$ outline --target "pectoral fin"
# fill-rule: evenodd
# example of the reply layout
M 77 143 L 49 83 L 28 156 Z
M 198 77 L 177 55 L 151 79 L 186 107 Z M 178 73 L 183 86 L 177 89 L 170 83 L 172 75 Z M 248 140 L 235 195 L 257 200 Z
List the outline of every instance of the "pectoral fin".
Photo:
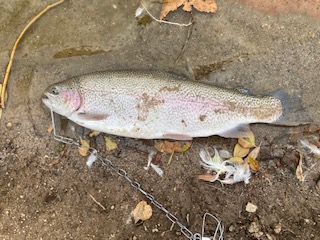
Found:
M 248 125 L 240 125 L 236 127 L 223 132 L 216 134 L 222 137 L 229 138 L 239 138 L 248 137 L 249 133 L 250 133 L 250 129 Z
M 169 134 L 165 134 L 164 133 L 163 138 L 168 139 L 179 140 L 184 141 L 188 141 L 192 140 L 192 137 L 191 137 L 187 135 L 181 134 L 171 133 L 167 133 Z
M 82 121 L 98 121 L 103 120 L 107 118 L 108 118 L 109 115 L 107 114 L 99 114 L 83 113 L 78 113 L 78 118 Z

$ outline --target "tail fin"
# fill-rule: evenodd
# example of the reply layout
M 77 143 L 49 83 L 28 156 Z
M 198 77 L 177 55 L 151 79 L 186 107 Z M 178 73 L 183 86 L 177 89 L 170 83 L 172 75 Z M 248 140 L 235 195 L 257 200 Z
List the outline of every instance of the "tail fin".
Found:
M 289 94 L 285 91 L 281 89 L 271 93 L 271 96 L 275 98 L 280 100 L 283 108 L 282 114 L 273 124 L 279 125 L 290 126 L 296 126 L 300 125 L 309 124 L 313 122 L 313 121 L 308 114 L 306 110 L 303 106 L 299 97 L 295 96 L 289 96 Z

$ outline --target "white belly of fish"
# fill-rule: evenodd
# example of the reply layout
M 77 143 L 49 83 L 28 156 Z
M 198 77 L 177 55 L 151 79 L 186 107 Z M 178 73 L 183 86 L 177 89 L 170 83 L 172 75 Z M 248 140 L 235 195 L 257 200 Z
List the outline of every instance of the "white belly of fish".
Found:
M 120 94 L 109 94 L 102 97 L 95 95 L 95 98 L 90 95 L 89 99 L 85 97 L 85 101 L 90 100 L 90 104 L 84 104 L 83 108 L 78 111 L 73 113 L 69 118 L 73 121 L 87 128 L 116 135 L 137 138 L 152 139 L 169 138 L 181 140 L 189 140 L 195 137 L 203 137 L 220 134 L 234 128 L 239 125 L 250 123 L 250 119 L 245 119 L 242 115 L 235 112 L 232 114 L 221 104 L 214 99 L 186 98 L 172 94 L 164 97 L 157 95 L 151 95 L 143 94 L 138 97 L 136 95 Z M 102 119 L 94 116 L 104 116 Z M 233 119 L 237 119 L 236 123 Z M 87 118 L 86 114 L 90 115 Z

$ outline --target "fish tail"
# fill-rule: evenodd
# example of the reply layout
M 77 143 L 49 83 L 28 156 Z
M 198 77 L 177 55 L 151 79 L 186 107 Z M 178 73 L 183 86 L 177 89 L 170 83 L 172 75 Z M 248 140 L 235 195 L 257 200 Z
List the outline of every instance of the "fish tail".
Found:
M 305 108 L 303 106 L 299 97 L 295 96 L 291 96 L 285 91 L 281 89 L 269 94 L 273 97 L 280 100 L 281 101 L 282 109 L 282 114 L 273 124 L 277 125 L 290 126 L 296 126 L 300 125 L 309 124 L 313 122 Z

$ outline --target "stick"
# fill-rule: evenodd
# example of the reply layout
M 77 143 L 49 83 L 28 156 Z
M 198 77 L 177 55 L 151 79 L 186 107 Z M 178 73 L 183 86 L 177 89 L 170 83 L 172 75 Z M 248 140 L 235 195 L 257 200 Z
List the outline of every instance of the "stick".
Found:
M 5 106 L 5 95 L 11 69 L 14 56 L 18 44 L 25 33 L 33 23 L 37 20 L 45 13 L 52 8 L 64 2 L 66 0 L 61 0 L 53 4 L 49 5 L 31 20 L 25 27 L 15 42 L 13 47 L 11 53 L 8 65 L 6 71 L 3 83 L 3 87 L 1 95 L 1 108 L 4 108 Z
M 176 60 L 175 65 L 176 65 L 182 56 L 186 48 L 192 32 L 194 23 L 194 19 L 191 11 L 190 15 L 190 19 L 191 25 L 189 27 L 186 39 L 184 44 L 177 59 Z
M 99 202 L 89 193 L 89 195 L 95 203 L 99 205 L 103 210 L 106 210 L 106 208 Z
M 162 23 L 170 24 L 172 25 L 176 25 L 182 27 L 186 27 L 191 25 L 193 23 L 191 22 L 190 22 L 186 24 L 183 23 L 183 24 L 178 23 L 174 22 L 167 21 L 161 20 L 158 19 L 153 16 L 144 5 L 141 1 L 141 5 L 150 17 L 157 22 Z

